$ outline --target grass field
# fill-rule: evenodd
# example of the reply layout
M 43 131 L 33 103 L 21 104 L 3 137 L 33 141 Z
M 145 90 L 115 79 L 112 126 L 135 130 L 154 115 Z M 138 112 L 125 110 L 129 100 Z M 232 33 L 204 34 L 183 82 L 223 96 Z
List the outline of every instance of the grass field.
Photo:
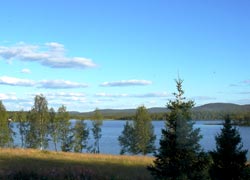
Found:
M 146 166 L 152 163 L 153 159 L 152 157 L 136 156 L 123 156 L 115 155 L 93 154 L 74 153 L 70 153 L 47 151 L 42 151 L 31 149 L 0 149 L 0 179 L 44 179 L 42 180 L 49 179 L 97 179 L 144 179 L 142 180 L 152 179 L 152 178 L 146 168 Z

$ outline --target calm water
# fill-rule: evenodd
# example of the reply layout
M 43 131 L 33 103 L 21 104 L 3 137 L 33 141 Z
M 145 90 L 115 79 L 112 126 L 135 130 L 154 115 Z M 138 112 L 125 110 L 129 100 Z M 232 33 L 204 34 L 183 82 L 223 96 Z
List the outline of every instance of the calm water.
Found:
M 101 153 L 110 154 L 119 154 L 120 150 L 120 148 L 118 140 L 117 140 L 123 129 L 123 127 L 126 121 L 119 120 L 105 120 L 104 122 L 103 120 L 102 133 L 102 137 L 100 141 L 100 149 Z M 215 148 L 215 140 L 214 138 L 217 133 L 219 133 L 221 128 L 222 128 L 221 121 L 196 121 L 194 128 L 200 128 L 203 137 L 200 142 L 202 146 L 206 151 L 211 150 Z M 246 149 L 250 150 L 250 127 L 237 127 L 239 130 L 242 140 L 244 149 Z M 157 137 L 156 145 L 159 146 L 159 140 L 161 136 L 161 129 L 164 128 L 164 121 L 153 121 L 154 129 L 155 133 Z M 15 145 L 20 145 L 20 141 L 18 137 L 18 132 L 15 139 Z M 91 121 L 87 120 L 84 122 L 86 122 L 89 128 L 91 128 Z M 90 144 L 93 142 L 91 136 L 89 142 Z M 53 150 L 53 146 L 51 145 L 50 144 L 49 149 Z M 72 124 L 74 124 L 76 120 L 71 120 Z M 248 152 L 248 159 L 250 159 L 250 152 Z M 13 126 L 16 127 L 16 124 Z

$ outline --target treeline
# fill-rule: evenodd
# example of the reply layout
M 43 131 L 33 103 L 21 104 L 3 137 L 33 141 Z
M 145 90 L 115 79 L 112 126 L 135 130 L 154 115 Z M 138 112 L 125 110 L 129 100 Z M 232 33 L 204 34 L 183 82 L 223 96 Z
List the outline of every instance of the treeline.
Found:
M 192 109 L 191 112 L 191 119 L 194 120 L 223 120 L 225 116 L 229 114 L 232 118 L 234 122 L 232 123 L 239 125 L 250 125 L 250 110 L 244 110 L 246 109 L 238 110 L 230 110 L 226 111 L 224 110 L 220 110 L 216 111 L 216 110 L 211 111 L 207 110 L 198 110 Z M 102 113 L 102 109 L 98 111 L 102 114 L 103 119 L 124 120 L 133 120 L 135 117 L 135 113 L 127 112 L 129 113 L 119 113 L 121 112 L 113 113 Z M 85 120 L 87 120 L 92 119 L 93 115 L 94 115 L 95 111 L 87 113 L 72 112 L 68 112 L 69 116 L 70 119 Z M 169 114 L 170 113 L 168 109 L 166 109 L 165 112 L 161 112 L 155 113 L 148 111 L 149 115 L 152 120 L 165 120 L 168 118 Z M 16 117 L 19 112 L 17 111 L 9 111 L 8 113 L 8 117 L 13 120 L 16 121 Z M 25 115 L 25 117 L 28 113 L 29 112 L 22 111 Z
M 249 151 L 244 149 L 238 129 L 233 126 L 231 119 L 242 119 L 245 123 L 249 113 L 239 116 L 239 113 L 233 114 L 229 114 L 223 117 L 224 121 L 223 126 L 220 133 L 215 136 L 216 144 L 216 149 L 206 153 L 199 143 L 202 137 L 199 129 L 194 128 L 192 109 L 194 105 L 194 101 L 188 101 L 183 97 L 182 80 L 176 80 L 177 92 L 174 93 L 175 99 L 168 102 L 167 107 L 168 111 L 165 115 L 165 127 L 163 127 L 158 150 L 155 146 L 155 140 L 156 138 L 152 124 L 152 117 L 144 105 L 137 108 L 132 121 L 126 121 L 122 132 L 118 139 L 121 149 L 120 154 L 140 154 L 145 155 L 150 153 L 154 153 L 155 159 L 152 164 L 147 167 L 155 179 L 184 180 L 192 180 L 196 179 L 203 180 L 226 180 L 230 179 L 235 180 L 250 180 L 250 167 L 247 163 L 246 153 Z M 56 112 L 53 108 L 48 108 L 48 103 L 46 99 L 43 95 L 37 95 L 34 99 L 34 104 L 29 112 L 17 112 L 15 116 L 18 126 L 21 142 L 21 147 L 28 148 L 46 149 L 50 140 L 53 144 L 56 152 L 58 145 L 62 151 L 87 152 L 100 153 L 100 140 L 102 136 L 102 128 L 101 130 L 103 116 L 97 108 L 92 115 L 92 127 L 88 128 L 84 120 L 78 121 L 74 124 L 69 123 L 70 116 L 63 104 Z M 0 100 L 0 147 L 14 147 L 13 140 L 14 134 L 11 119 L 8 119 L 7 111 Z M 90 146 L 88 140 L 91 132 L 94 140 Z
M 46 99 L 43 95 L 37 95 L 34 99 L 34 104 L 30 111 L 24 112 L 25 111 L 13 112 L 8 114 L 2 102 L 0 100 L 0 147 L 15 147 L 17 146 L 14 142 L 15 135 L 20 141 L 19 147 L 24 148 L 31 148 L 43 150 L 48 149 L 49 143 L 52 144 L 52 148 L 56 151 L 73 152 L 79 152 L 100 153 L 100 142 L 102 135 L 102 130 L 103 116 L 97 108 L 92 114 L 91 118 L 91 127 L 88 126 L 84 120 L 76 120 L 75 123 L 71 123 L 70 119 L 72 118 L 64 105 L 60 106 L 56 111 L 52 108 L 48 108 L 48 103 Z M 141 154 L 146 155 L 155 151 L 155 142 L 156 138 L 153 126 L 151 122 L 152 120 L 147 110 L 144 106 L 140 106 L 136 111 L 133 121 L 127 121 L 127 122 L 122 133 L 118 138 L 121 148 L 121 154 Z M 13 131 L 14 127 L 12 127 L 16 124 L 15 130 L 16 132 Z M 14 120 L 17 123 L 13 123 Z
M 20 111 L 10 114 L 9 116 L 2 102 L 0 100 L 0 147 L 17 147 L 14 143 L 14 139 L 17 132 L 21 143 L 19 146 L 23 148 L 32 148 L 39 149 L 43 150 L 48 148 L 49 141 L 53 144 L 54 150 L 57 151 L 59 146 L 61 151 L 66 151 L 83 152 L 83 151 L 95 153 L 99 153 L 99 141 L 101 137 L 101 131 L 102 119 L 101 115 L 98 111 L 98 108 L 94 113 L 92 119 L 92 129 L 88 128 L 86 123 L 83 121 L 77 121 L 73 126 L 70 121 L 70 116 L 67 111 L 66 106 L 63 105 L 57 109 L 57 112 L 52 108 L 48 108 L 48 103 L 46 99 L 43 95 L 37 95 L 34 99 L 34 104 L 29 112 Z M 91 132 L 94 140 L 93 144 L 89 145 L 88 140 Z M 18 132 L 13 131 L 13 125 L 12 121 L 18 122 L 16 128 Z
M 192 109 L 191 110 L 191 119 L 194 120 L 223 120 L 225 116 L 229 114 L 232 118 L 234 122 L 232 123 L 239 125 L 250 125 L 250 110 L 246 110 L 244 109 L 240 110 L 234 109 L 236 110 L 227 110 L 229 111 L 221 110 L 212 110 L 214 111 L 208 110 L 197 110 L 194 108 Z M 131 120 L 135 118 L 135 113 L 127 112 L 129 113 L 122 113 L 116 112 L 118 113 L 113 113 L 111 114 L 107 113 L 103 114 L 103 118 L 105 119 L 124 120 Z M 156 113 L 148 111 L 149 115 L 152 120 L 166 120 L 171 112 L 167 109 L 165 109 L 165 112 L 158 112 Z M 82 113 L 72 114 L 70 113 L 71 120 L 72 119 L 91 119 L 92 115 L 92 113 Z

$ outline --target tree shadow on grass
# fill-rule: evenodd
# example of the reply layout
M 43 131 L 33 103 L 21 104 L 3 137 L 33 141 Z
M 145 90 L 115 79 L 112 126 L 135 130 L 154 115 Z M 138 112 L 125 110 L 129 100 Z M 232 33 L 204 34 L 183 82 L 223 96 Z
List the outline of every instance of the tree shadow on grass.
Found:
M 17 180 L 26 179 L 24 180 L 39 179 L 43 180 L 52 179 L 50 180 L 59 179 L 77 180 L 84 179 L 152 179 L 152 178 L 144 165 L 131 164 L 127 165 L 122 163 L 94 160 L 96 161 L 79 161 L 59 159 L 54 159 L 52 158 L 48 159 L 32 157 L 26 157 L 18 156 L 10 158 L 6 157 L 0 157 L 0 179 L 19 179 Z

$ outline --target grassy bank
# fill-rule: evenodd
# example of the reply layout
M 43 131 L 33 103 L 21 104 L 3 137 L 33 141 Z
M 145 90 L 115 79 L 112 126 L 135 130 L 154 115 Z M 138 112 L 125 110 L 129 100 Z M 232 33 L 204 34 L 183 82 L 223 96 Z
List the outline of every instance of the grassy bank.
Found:
M 133 156 L 106 155 L 100 154 L 64 153 L 62 152 L 42 151 L 30 149 L 0 149 L 0 178 L 5 179 L 6 177 L 9 179 L 15 179 L 17 177 L 31 177 L 34 179 L 40 178 L 41 179 L 151 179 L 150 173 L 146 170 L 146 166 L 152 163 L 153 158 L 149 157 Z

